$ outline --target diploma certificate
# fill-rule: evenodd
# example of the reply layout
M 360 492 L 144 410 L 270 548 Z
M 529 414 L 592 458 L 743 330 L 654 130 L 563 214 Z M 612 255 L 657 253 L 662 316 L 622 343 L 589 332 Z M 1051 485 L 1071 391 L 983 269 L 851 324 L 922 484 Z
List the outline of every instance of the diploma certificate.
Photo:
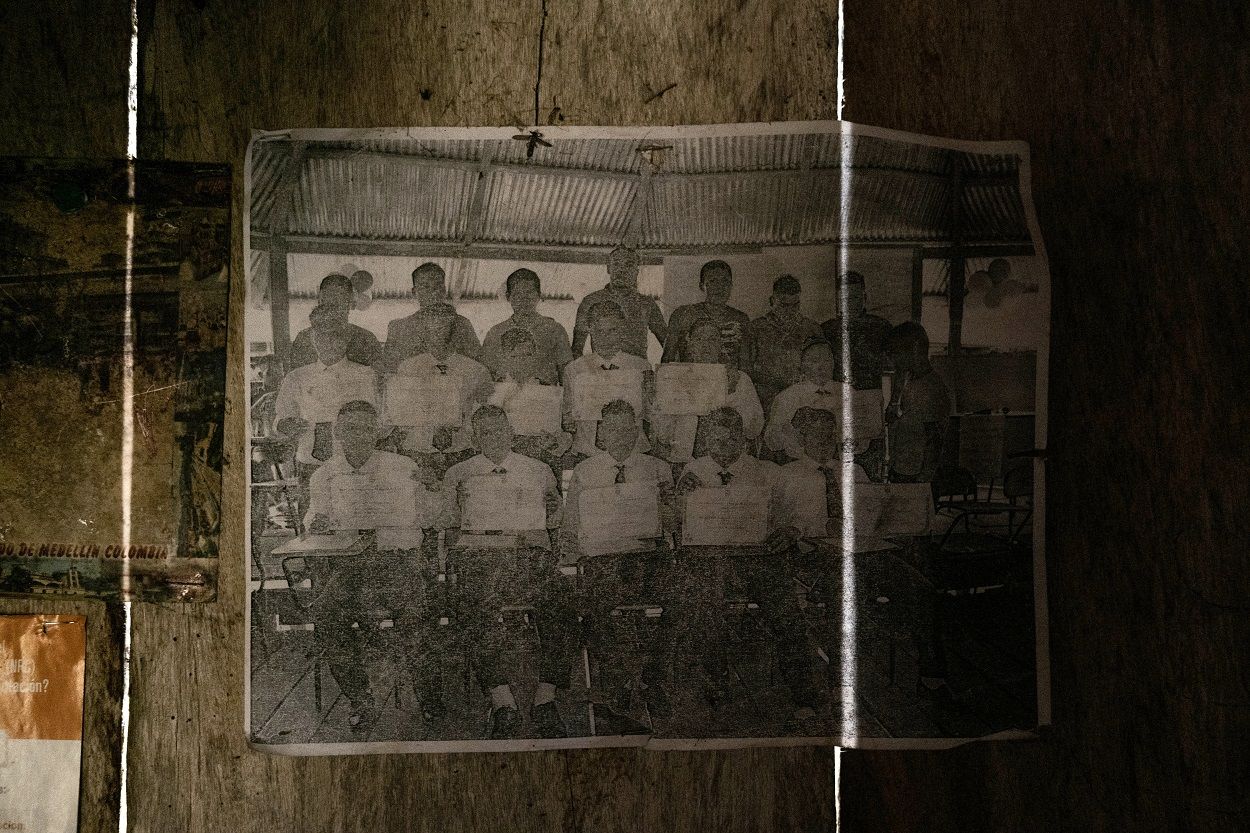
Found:
M 682 544 L 694 546 L 751 546 L 761 544 L 768 536 L 769 496 L 732 486 L 695 489 L 686 495 Z
M 728 381 L 724 365 L 709 363 L 667 363 L 660 365 L 656 373 L 656 411 L 663 414 L 680 415 L 704 415 L 723 405 L 728 395 Z
M 531 384 L 520 387 L 509 397 L 500 403 L 508 415 L 510 423 L 515 433 L 522 436 L 536 436 L 546 433 L 559 434 L 562 430 L 562 413 L 563 387 Z
M 542 489 L 517 483 L 502 474 L 485 474 L 467 478 L 463 483 L 464 492 L 461 516 L 461 530 L 465 532 L 513 532 L 546 529 L 546 510 Z
M 578 421 L 597 421 L 601 419 L 603 406 L 618 399 L 631 403 L 640 422 L 643 416 L 642 371 L 618 369 L 588 371 L 575 376 L 572 381 L 572 407 L 574 419 Z
M 461 381 L 458 377 L 438 375 L 425 377 L 403 376 L 393 376 L 387 381 L 383 405 L 383 422 L 390 425 L 429 429 L 445 425 L 460 426 L 464 420 Z
M 586 489 L 580 493 L 578 506 L 579 514 L 579 543 L 585 555 L 599 555 L 637 549 L 636 542 L 640 539 L 653 539 L 660 535 L 659 495 L 657 485 L 649 483 L 624 483 L 606 487 Z
M 347 402 L 358 400 L 376 403 L 376 391 L 373 384 L 363 378 L 338 378 L 323 374 L 301 389 L 298 404 L 302 417 L 312 423 L 332 423 L 336 420 L 340 407 Z
M 385 528 L 412 528 L 419 527 L 418 492 L 427 492 L 409 477 L 350 474 L 340 474 L 333 477 L 330 482 L 331 508 L 331 528 L 338 530 L 373 530 Z

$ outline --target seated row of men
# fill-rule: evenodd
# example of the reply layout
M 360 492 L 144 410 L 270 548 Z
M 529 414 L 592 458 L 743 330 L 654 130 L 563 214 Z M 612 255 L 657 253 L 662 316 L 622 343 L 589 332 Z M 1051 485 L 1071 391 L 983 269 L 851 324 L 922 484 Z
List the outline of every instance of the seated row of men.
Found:
M 792 721 L 813 720 L 825 703 L 794 589 L 791 549 L 800 541 L 840 535 L 842 482 L 867 477 L 844 453 L 834 412 L 803 406 L 792 419 L 801 456 L 784 467 L 748 455 L 743 418 L 735 408 L 719 407 L 707 416 L 706 454 L 689 462 L 675 482 L 672 465 L 639 451 L 640 424 L 632 404 L 616 399 L 603 407 L 598 434 L 602 450 L 576 464 L 563 498 L 549 465 L 515 451 L 512 427 L 503 408 L 483 404 L 470 418 L 475 454 L 451 466 L 443 476 L 403 455 L 377 449 L 381 429 L 377 407 L 360 399 L 343 404 L 332 427 L 340 450 L 312 475 L 307 525 L 312 534 L 365 532 L 374 539 L 367 555 L 338 560 L 330 582 L 336 595 L 322 601 L 316 630 L 332 672 L 350 703 L 352 725 L 369 726 L 377 709 L 361 659 L 363 634 L 356 619 L 388 580 L 403 599 L 402 624 L 425 719 L 436 722 L 445 715 L 441 677 L 451 650 L 464 656 L 491 703 L 489 737 L 515 738 L 521 725 L 511 664 L 496 621 L 505 605 L 532 606 L 540 638 L 539 684 L 530 707 L 531 733 L 541 737 L 565 737 L 555 691 L 569 684 L 572 661 L 584 646 L 594 672 L 599 734 L 644 732 L 648 729 L 627 716 L 630 696 L 613 637 L 613 609 L 642 601 L 662 607 L 658 637 L 646 646 L 642 672 L 643 696 L 652 719 L 666 720 L 678 656 L 695 655 L 711 705 L 727 689 L 724 601 L 742 595 L 760 605 L 793 705 Z M 447 530 L 448 570 L 455 575 L 456 600 L 446 612 L 432 593 L 431 568 L 417 553 L 423 531 Z M 359 505 L 361 487 L 390 491 L 389 514 L 364 521 Z M 576 593 L 557 568 L 560 561 L 579 565 Z M 449 611 L 453 636 L 449 639 L 435 623 Z M 407 529 L 390 527 L 403 512 Z

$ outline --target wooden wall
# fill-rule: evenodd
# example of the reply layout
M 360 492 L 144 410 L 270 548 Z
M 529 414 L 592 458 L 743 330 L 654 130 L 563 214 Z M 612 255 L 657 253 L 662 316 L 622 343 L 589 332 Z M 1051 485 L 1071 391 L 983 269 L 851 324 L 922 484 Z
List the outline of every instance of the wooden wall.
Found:
M 1054 280 L 1048 535 L 1056 727 L 1037 743 L 980 744 L 945 753 L 847 753 L 842 830 L 1242 829 L 1250 763 L 1235 751 L 1250 731 L 1247 673 L 1246 408 L 1247 235 L 1250 12 L 1231 3 L 991 0 L 846 0 L 846 117 L 867 123 L 965 138 L 1023 138 L 1033 144 L 1035 193 Z M 134 831 L 523 830 L 830 830 L 834 821 L 834 752 L 826 749 L 683 753 L 618 750 L 492 755 L 282 759 L 251 752 L 242 739 L 243 508 L 242 314 L 233 321 L 227 488 L 238 497 L 227 512 L 220 602 L 205 606 L 144 606 L 135 608 L 129 822 Z M 308 0 L 142 0 L 139 11 L 141 157 L 232 162 L 241 200 L 243 151 L 251 128 L 530 123 L 541 1 L 363 0 L 351 4 Z M 574 124 L 752 121 L 835 117 L 837 21 L 833 2 L 549 0 L 540 118 Z M 56 0 L 45 4 L 6 3 L 1 15 L 0 153 L 120 156 L 126 144 L 127 4 L 122 0 Z M 120 613 L 95 602 L 50 607 L 91 617 L 82 830 L 117 830 Z M 237 235 L 234 309 L 244 300 Z M 36 610 L 35 602 L 0 602 L 0 613 Z

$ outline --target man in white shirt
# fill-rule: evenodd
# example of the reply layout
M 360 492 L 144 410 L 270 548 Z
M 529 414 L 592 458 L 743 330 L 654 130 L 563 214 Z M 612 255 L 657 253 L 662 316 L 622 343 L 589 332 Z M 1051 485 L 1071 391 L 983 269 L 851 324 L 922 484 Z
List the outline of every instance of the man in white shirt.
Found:
M 837 537 L 842 535 L 843 484 L 849 478 L 852 483 L 869 483 L 870 479 L 865 471 L 844 448 L 839 432 L 839 419 L 833 411 L 803 405 L 792 417 L 793 429 L 800 441 L 800 456 L 782 468 L 784 519 L 782 523 L 793 538 L 814 538 Z
M 422 527 L 432 523 L 441 506 L 428 493 L 416 465 L 407 457 L 374 449 L 380 432 L 377 407 L 361 399 L 342 405 L 332 426 L 339 451 L 315 471 L 310 482 L 311 499 L 304 523 L 311 534 L 319 535 L 342 531 L 357 532 L 366 537 L 363 553 L 322 557 L 313 568 L 322 589 L 314 606 L 314 634 L 334 678 L 351 705 L 349 724 L 355 729 L 366 730 L 378 714 L 362 658 L 370 622 L 362 618 L 368 610 L 388 609 L 409 641 L 409 655 L 425 651 L 433 634 L 426 611 L 426 589 L 431 578 L 422 572 L 417 553 Z M 335 492 L 336 484 L 341 478 L 358 479 L 361 485 L 397 489 L 414 480 L 416 499 L 409 514 L 393 518 L 394 525 L 373 524 L 366 528 L 345 529 L 346 524 L 369 522 L 351 514 L 359 508 L 344 504 L 345 498 Z M 436 666 L 425 661 L 413 664 L 423 699 L 442 700 Z
M 764 434 L 765 443 L 770 450 L 784 454 L 787 461 L 800 458 L 803 453 L 801 440 L 793 424 L 794 414 L 802 407 L 809 406 L 826 410 L 841 415 L 845 398 L 853 395 L 849 384 L 838 378 L 837 363 L 832 346 L 825 340 L 814 340 L 803 346 L 800 360 L 801 380 L 780 392 L 773 400 Z
M 717 407 L 731 407 L 741 415 L 745 439 L 751 443 L 759 437 L 764 427 L 764 412 L 754 384 L 748 374 L 731 364 L 722 363 L 724 338 L 719 323 L 707 318 L 693 324 L 685 334 L 685 351 L 688 362 L 716 366 L 724 371 L 726 378 L 726 394 Z M 657 454 L 674 463 L 684 463 L 706 454 L 706 417 L 690 414 L 677 415 L 654 413 L 651 419 Z
M 631 705 L 625 674 L 629 637 L 613 624 L 613 611 L 621 604 L 657 604 L 665 608 L 661 615 L 671 617 L 668 583 L 672 555 L 666 543 L 675 523 L 674 493 L 670 466 L 662 460 L 637 452 L 638 421 L 632 405 L 620 399 L 604 406 L 598 434 L 605 451 L 582 461 L 575 467 L 570 480 L 561 535 L 564 560 L 578 560 L 581 590 L 580 612 L 592 671 L 592 688 L 607 693 L 606 702 L 596 702 L 595 718 L 597 734 L 631 734 L 648 732 L 647 726 L 627 716 Z M 652 535 L 612 538 L 595 533 L 614 521 L 618 502 L 612 499 L 613 488 L 626 485 L 646 488 L 655 498 L 655 513 L 651 518 L 637 517 L 640 527 L 653 524 Z M 671 661 L 667 633 L 648 647 L 642 663 L 643 694 L 651 718 L 667 719 L 670 709 L 666 690 Z M 608 497 L 597 504 L 607 515 L 584 516 L 581 498 L 595 489 Z M 583 547 L 583 533 L 593 549 Z
M 338 409 L 345 403 L 356 399 L 377 404 L 376 376 L 372 368 L 353 362 L 346 358 L 349 340 L 343 329 L 320 317 L 314 317 L 312 342 L 318 356 L 318 361 L 294 369 L 283 377 L 275 403 L 274 422 L 277 433 L 295 441 L 295 473 L 300 485 L 300 515 L 308 508 L 308 480 L 315 470 L 338 451 L 332 428 Z
M 561 579 L 548 531 L 559 527 L 561 520 L 560 497 L 552 471 L 546 464 L 512 451 L 513 433 L 504 409 L 489 404 L 479 407 L 470 419 L 476 445 L 480 453 L 450 468 L 443 481 L 444 512 L 441 524 L 448 529 L 449 558 L 453 564 L 459 596 L 457 621 L 474 674 L 491 701 L 491 739 L 518 738 L 522 726 L 510 675 L 512 664 L 504 654 L 498 619 L 502 606 L 531 605 L 534 610 L 540 642 L 539 681 L 530 710 L 531 733 L 540 737 L 563 737 L 567 734 L 555 702 L 556 688 L 569 685 L 569 665 L 559 651 L 565 640 L 559 631 L 569 628 L 567 603 L 558 583 Z M 484 507 L 474 502 L 473 490 L 511 490 L 514 516 L 525 513 L 538 500 L 545 519 L 515 519 L 527 529 L 481 529 L 475 511 L 501 511 L 501 506 Z
M 687 513 L 688 497 L 696 490 L 708 488 L 736 494 L 736 500 L 755 495 L 757 509 L 767 513 L 766 535 L 758 544 L 739 546 L 682 546 L 677 571 L 681 599 L 675 625 L 678 636 L 693 647 L 705 674 L 705 694 L 713 710 L 736 697 L 726 654 L 727 640 L 725 606 L 728 599 L 744 597 L 758 605 L 768 631 L 775 635 L 778 664 L 789 689 L 793 708 L 786 731 L 807 734 L 825 702 L 814 675 L 814 649 L 809 640 L 795 593 L 794 574 L 789 557 L 789 534 L 782 525 L 787 517 L 780 466 L 748 456 L 741 415 L 733 408 L 720 408 L 708 415 L 707 455 L 689 463 L 677 484 L 679 519 L 683 527 L 692 520 Z
M 454 421 L 438 425 L 418 424 L 419 414 L 403 413 L 388 396 L 388 419 L 397 429 L 397 448 L 424 465 L 428 465 L 442 472 L 456 463 L 473 455 L 468 419 L 475 407 L 489 397 L 494 390 L 490 372 L 475 360 L 454 351 L 453 335 L 457 320 L 453 312 L 427 314 L 418 323 L 417 332 L 421 337 L 420 342 L 427 350 L 399 362 L 394 375 L 386 379 L 387 388 L 398 387 L 397 379 L 412 378 L 423 380 L 432 389 L 436 386 L 448 389 L 448 395 L 456 401 Z
M 561 475 L 563 456 L 571 446 L 572 436 L 561 428 L 562 416 L 562 391 L 559 385 L 541 380 L 539 365 L 546 361 L 539 358 L 535 337 L 529 330 L 519 327 L 507 331 L 498 339 L 499 365 L 499 376 L 488 402 L 504 409 L 508 414 L 516 435 L 513 448 L 518 453 L 541 460 L 549 465 L 558 479 Z M 522 412 L 534 413 L 537 402 L 547 401 L 548 396 L 554 404 L 552 412 L 553 430 L 527 431 L 521 421 Z
M 640 421 L 648 420 L 654 393 L 654 374 L 646 359 L 621 350 L 627 320 L 615 304 L 605 302 L 596 306 L 587 313 L 590 323 L 592 352 L 574 359 L 564 369 L 565 427 L 574 433 L 572 449 L 574 463 L 598 453 L 600 449 L 597 439 L 598 420 L 574 413 L 579 381 L 585 376 L 592 376 L 618 371 L 635 371 L 639 380 L 638 387 L 625 398 L 641 405 Z M 637 450 L 646 452 L 650 447 L 644 434 L 639 433 Z M 604 405 L 606 401 L 598 404 L 596 412 Z

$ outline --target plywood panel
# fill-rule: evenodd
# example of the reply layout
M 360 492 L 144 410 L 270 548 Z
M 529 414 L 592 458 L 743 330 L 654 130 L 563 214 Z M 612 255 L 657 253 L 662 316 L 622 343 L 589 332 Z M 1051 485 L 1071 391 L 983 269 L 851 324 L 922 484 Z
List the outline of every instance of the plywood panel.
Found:
M 829 829 L 833 818 L 833 752 L 829 749 L 724 752 L 701 755 L 621 751 L 283 760 L 250 751 L 242 740 L 243 510 L 241 501 L 223 520 L 223 573 L 217 605 L 197 608 L 146 608 L 136 613 L 136 638 L 144 657 L 133 747 L 131 814 L 134 830 L 216 830 L 601 829 Z M 144 46 L 141 154 L 178 159 L 224 159 L 241 168 L 249 129 L 300 126 L 462 125 L 531 122 L 541 4 L 377 2 L 281 9 L 270 4 L 161 2 L 149 11 Z M 831 116 L 832 109 L 802 69 L 817 63 L 831 73 L 829 13 L 808 8 L 800 18 L 773 26 L 771 5 L 708 4 L 688 20 L 666 4 L 549 4 L 543 99 L 577 101 L 571 114 L 542 112 L 556 122 L 710 121 Z M 717 72 L 698 53 L 727 65 L 761 46 L 780 74 L 761 87 L 752 69 L 741 69 L 741 84 L 717 86 Z M 242 393 L 242 284 L 235 283 L 231 390 Z M 671 78 L 679 86 L 649 104 L 635 87 L 644 67 Z M 243 448 L 242 399 L 231 398 L 227 448 Z M 228 461 L 226 488 L 242 496 L 245 461 L 236 452 Z M 759 24 L 784 33 L 794 44 L 761 38 Z M 796 25 L 825 34 L 799 36 Z M 241 206 L 241 173 L 236 176 L 237 206 Z
M 1239 829 L 1248 823 L 1237 800 L 1250 773 L 1233 745 L 1247 734 L 1247 682 L 1233 647 L 1249 644 L 1245 612 L 1246 424 L 1239 379 L 1250 378 L 1242 326 L 1246 316 L 1244 202 L 1250 177 L 1243 126 L 1249 122 L 1248 12 L 1236 5 L 942 2 L 847 0 L 847 116 L 867 123 L 969 138 L 1024 138 L 1033 143 L 1039 214 L 1052 259 L 1055 301 L 1049 520 L 1057 727 L 1039 743 L 978 745 L 947 753 L 849 755 L 844 830 Z M 242 500 L 225 516 L 220 602 L 206 607 L 143 607 L 136 611 L 130 817 L 132 830 L 721 829 L 827 830 L 833 825 L 833 754 L 829 749 L 650 754 L 629 750 L 532 754 L 285 760 L 252 753 L 242 741 Z M 145 0 L 140 4 L 142 156 L 240 163 L 250 128 L 450 124 L 531 122 L 540 3 L 451 2 L 257 3 L 240 0 Z M 563 123 L 663 123 L 832 117 L 835 113 L 835 4 L 702 0 L 626 3 L 549 1 L 540 118 Z M 8 79 L 0 98 L 4 153 L 120 154 L 125 144 L 125 3 L 62 3 L 5 8 L 0 42 Z M 59 603 L 52 610 L 87 614 L 90 645 L 82 829 L 115 830 L 119 633 L 116 609 Z M 231 384 L 242 392 L 242 283 L 235 282 Z M 229 448 L 243 449 L 242 399 L 231 399 Z M 230 455 L 226 486 L 242 496 L 243 458 Z M 29 602 L 2 602 L 2 612 L 34 610 Z
M 1047 524 L 1055 727 L 1038 743 L 973 746 L 945 754 L 850 753 L 845 757 L 845 830 L 1239 830 L 1250 825 L 1244 794 L 1250 767 L 1240 739 L 1250 735 L 1244 646 L 1250 643 L 1245 557 L 1247 488 L 1244 473 L 1244 393 L 1217 380 L 1247 378 L 1244 204 L 1250 190 L 1248 13 L 1243 5 L 1132 3 L 950 3 L 847 0 L 847 118 L 963 138 L 1019 138 L 1031 142 L 1036 203 L 1053 277 Z

